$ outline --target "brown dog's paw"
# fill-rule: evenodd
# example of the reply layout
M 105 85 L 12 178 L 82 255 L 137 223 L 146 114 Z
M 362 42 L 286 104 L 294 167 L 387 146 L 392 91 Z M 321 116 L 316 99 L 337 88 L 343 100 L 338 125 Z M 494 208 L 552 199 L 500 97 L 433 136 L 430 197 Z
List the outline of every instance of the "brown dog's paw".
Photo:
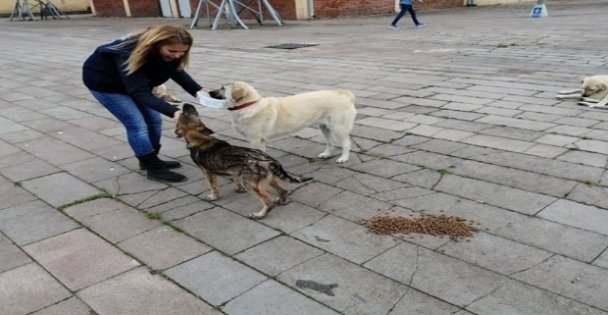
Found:
M 238 184 L 235 190 L 235 191 L 239 193 L 243 193 L 247 191 L 243 186 L 239 185 Z
M 205 196 L 205 200 L 210 201 L 215 201 L 219 199 L 219 195 L 211 193 Z
M 250 215 L 249 213 L 247 217 L 253 220 L 259 220 L 264 218 L 264 216 L 261 216 L 256 213 L 251 213 Z
M 274 202 L 278 205 L 286 205 L 292 202 L 290 201 L 292 200 L 290 200 L 286 198 L 279 198 Z

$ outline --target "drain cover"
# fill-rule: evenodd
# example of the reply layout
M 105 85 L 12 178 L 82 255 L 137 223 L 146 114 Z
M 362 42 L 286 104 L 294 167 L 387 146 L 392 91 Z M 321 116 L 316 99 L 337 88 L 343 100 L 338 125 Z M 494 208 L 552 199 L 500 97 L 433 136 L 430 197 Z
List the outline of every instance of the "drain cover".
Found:
M 287 43 L 283 44 L 269 46 L 266 46 L 266 48 L 285 49 L 295 49 L 313 46 L 317 46 L 319 44 L 308 44 L 290 43 Z

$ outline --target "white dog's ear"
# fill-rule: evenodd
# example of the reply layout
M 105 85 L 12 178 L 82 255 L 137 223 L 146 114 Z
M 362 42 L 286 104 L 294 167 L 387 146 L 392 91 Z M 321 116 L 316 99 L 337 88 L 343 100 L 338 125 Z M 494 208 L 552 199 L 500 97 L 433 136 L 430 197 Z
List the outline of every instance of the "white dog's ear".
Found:
M 243 98 L 246 94 L 246 89 L 242 86 L 238 84 L 236 84 L 232 86 L 231 91 L 231 97 L 234 102 L 237 102 Z
M 598 82 L 598 91 L 604 91 L 604 90 L 608 89 L 608 85 L 605 83 L 604 82 L 600 82 L 599 84 Z

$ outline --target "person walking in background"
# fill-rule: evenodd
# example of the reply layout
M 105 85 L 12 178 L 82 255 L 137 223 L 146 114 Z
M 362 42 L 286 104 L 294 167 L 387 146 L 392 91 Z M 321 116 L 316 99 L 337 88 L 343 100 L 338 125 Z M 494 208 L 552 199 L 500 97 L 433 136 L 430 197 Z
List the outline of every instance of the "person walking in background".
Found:
M 190 49 L 193 43 L 193 38 L 187 30 L 179 26 L 162 25 L 151 27 L 105 45 L 99 46 L 83 65 L 83 80 L 85 85 L 99 102 L 125 126 L 128 142 L 139 162 L 140 169 L 147 170 L 148 179 L 176 182 L 185 181 L 186 177 L 169 169 L 179 167 L 180 163 L 176 161 L 163 161 L 158 158 L 162 129 L 162 118 L 161 114 L 177 120 L 181 112 L 178 108 L 153 95 L 152 89 L 170 79 L 174 81 L 190 94 L 194 96 L 203 88 L 184 71 L 184 67 L 188 64 Z
M 424 24 L 419 22 L 416 16 L 416 14 L 415 10 L 413 6 L 412 0 L 400 0 L 400 11 L 394 19 L 389 27 L 389 29 L 395 30 L 398 29 L 397 22 L 408 12 L 409 12 L 415 25 L 415 27 L 419 28 L 424 26 Z M 420 3 L 424 2 L 421 0 L 416 0 Z

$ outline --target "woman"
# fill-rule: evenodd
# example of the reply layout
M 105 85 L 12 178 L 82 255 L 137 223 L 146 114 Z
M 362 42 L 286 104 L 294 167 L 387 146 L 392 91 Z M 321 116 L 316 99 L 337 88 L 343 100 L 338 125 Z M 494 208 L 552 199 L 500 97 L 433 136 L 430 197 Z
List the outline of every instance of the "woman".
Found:
M 408 12 L 409 12 L 415 25 L 415 27 L 419 28 L 424 27 L 424 24 L 419 22 L 417 18 L 415 10 L 413 6 L 412 0 L 400 0 L 400 11 L 389 26 L 389 29 L 395 30 L 398 29 L 397 22 Z M 423 3 L 423 0 L 416 0 L 420 3 Z
M 179 167 L 180 163 L 176 161 L 163 161 L 158 158 L 162 128 L 162 114 L 177 120 L 181 112 L 178 108 L 153 95 L 152 89 L 170 79 L 174 81 L 190 94 L 194 96 L 202 87 L 191 78 L 184 70 L 189 60 L 189 54 L 193 41 L 191 34 L 185 28 L 168 25 L 160 25 L 129 35 L 125 38 L 98 47 L 95 51 L 85 62 L 83 68 L 83 81 L 94 97 L 125 126 L 129 144 L 140 163 L 140 168 L 147 170 L 148 178 L 173 182 L 184 181 L 186 177 L 167 169 Z

